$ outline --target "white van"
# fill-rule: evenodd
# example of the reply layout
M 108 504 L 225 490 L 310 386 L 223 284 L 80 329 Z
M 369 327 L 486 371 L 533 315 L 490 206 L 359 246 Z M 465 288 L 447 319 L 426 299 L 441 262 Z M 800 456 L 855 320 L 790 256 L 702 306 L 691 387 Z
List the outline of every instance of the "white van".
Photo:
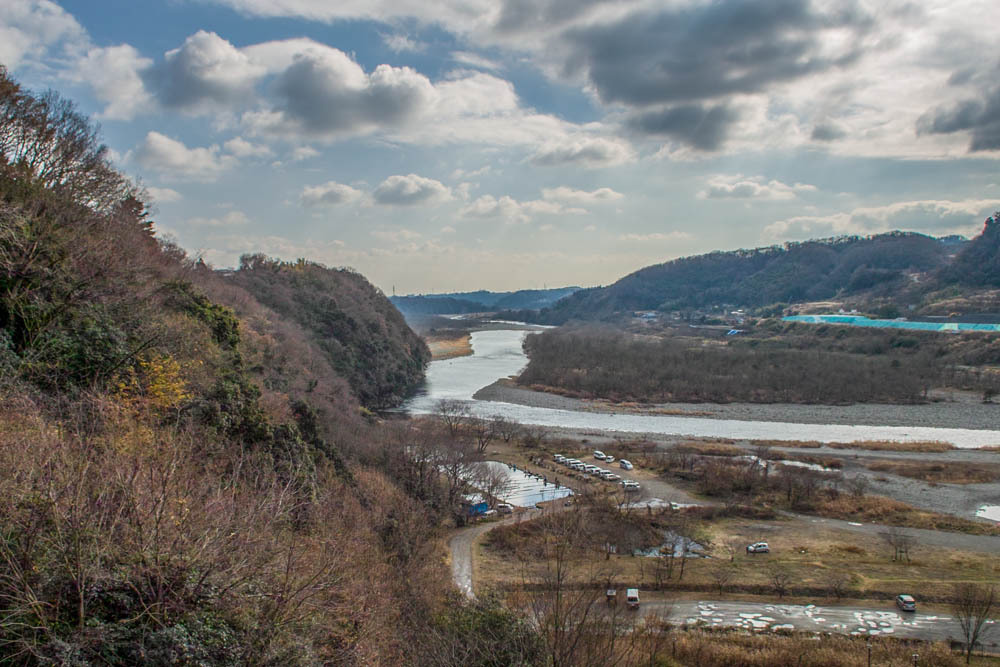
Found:
M 560 464 L 565 462 L 567 458 L 560 454 L 556 454 L 553 458 L 555 462 L 560 463 Z
M 631 480 L 624 480 L 622 483 L 625 492 L 636 492 L 641 489 L 640 485 L 636 482 Z
M 640 605 L 639 590 L 636 588 L 629 588 L 626 592 L 626 602 L 629 609 L 638 609 Z
M 584 472 L 589 475 L 596 474 L 601 470 L 597 466 L 589 464 L 584 467 Z
M 604 460 L 605 458 L 605 454 L 599 450 L 595 450 L 593 453 L 594 458 L 598 460 Z
M 633 465 L 630 461 L 623 459 L 619 459 L 619 466 L 623 469 L 627 470 L 631 470 L 635 467 Z

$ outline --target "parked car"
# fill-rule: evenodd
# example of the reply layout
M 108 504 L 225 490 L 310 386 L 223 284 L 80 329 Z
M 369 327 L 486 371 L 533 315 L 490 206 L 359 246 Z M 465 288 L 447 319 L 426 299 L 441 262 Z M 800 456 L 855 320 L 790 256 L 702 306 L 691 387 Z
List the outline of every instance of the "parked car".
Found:
M 621 478 L 620 476 L 609 471 L 606 471 L 606 473 L 602 474 L 602 478 L 608 481 L 612 481 L 612 482 L 620 480 Z
M 626 590 L 626 602 L 629 609 L 638 609 L 640 605 L 639 590 L 635 588 L 630 588 Z
M 746 547 L 747 553 L 769 553 L 769 546 L 767 542 L 757 542 Z
M 606 453 L 604 459 L 606 463 L 612 463 L 616 460 L 614 456 Z
M 595 450 L 593 453 L 594 458 L 598 460 L 604 460 L 605 456 L 605 454 L 599 450 Z
M 902 611 L 915 612 L 916 610 L 916 602 L 912 595 L 901 594 L 895 597 L 896 606 Z
M 619 459 L 619 466 L 623 469 L 627 470 L 631 470 L 635 467 L 633 465 L 630 461 L 623 459 Z
M 556 454 L 553 458 L 558 463 L 563 463 L 566 461 L 566 457 L 560 454 Z
M 497 503 L 495 507 L 496 511 L 501 514 L 509 514 L 513 513 L 513 505 L 506 503 Z
M 622 485 L 625 491 L 630 492 L 640 491 L 641 487 L 637 482 L 630 480 L 623 480 Z

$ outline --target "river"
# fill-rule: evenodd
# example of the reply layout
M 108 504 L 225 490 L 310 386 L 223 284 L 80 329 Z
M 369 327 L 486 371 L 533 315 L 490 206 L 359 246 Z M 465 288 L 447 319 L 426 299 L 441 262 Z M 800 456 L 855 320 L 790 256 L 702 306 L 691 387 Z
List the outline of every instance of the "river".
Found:
M 575 411 L 526 406 L 492 401 L 473 400 L 473 394 L 499 379 L 517 375 L 529 361 L 521 348 L 526 330 L 490 330 L 473 332 L 471 340 L 474 355 L 431 362 L 423 389 L 404 405 L 403 409 L 411 414 L 434 413 L 436 404 L 440 399 L 453 399 L 467 402 L 474 414 L 481 416 L 501 415 L 525 424 L 596 431 L 659 434 L 732 439 L 838 442 L 882 440 L 949 442 L 960 448 L 973 448 L 1000 444 L 1000 432 L 992 430 L 923 427 L 826 424 L 806 424 L 782 422 L 732 420 L 668 415 L 645 415 Z

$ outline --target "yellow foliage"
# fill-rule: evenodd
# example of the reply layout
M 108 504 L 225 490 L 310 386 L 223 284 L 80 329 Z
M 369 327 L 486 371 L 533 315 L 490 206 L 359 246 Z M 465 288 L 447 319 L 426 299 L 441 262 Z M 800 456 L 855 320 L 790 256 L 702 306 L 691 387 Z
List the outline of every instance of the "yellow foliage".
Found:
M 133 404 L 141 401 L 149 408 L 160 411 L 165 411 L 176 407 L 192 397 L 183 374 L 181 364 L 171 356 L 154 353 L 140 359 L 138 363 L 138 370 L 130 369 L 128 376 L 120 382 L 118 387 L 120 396 Z

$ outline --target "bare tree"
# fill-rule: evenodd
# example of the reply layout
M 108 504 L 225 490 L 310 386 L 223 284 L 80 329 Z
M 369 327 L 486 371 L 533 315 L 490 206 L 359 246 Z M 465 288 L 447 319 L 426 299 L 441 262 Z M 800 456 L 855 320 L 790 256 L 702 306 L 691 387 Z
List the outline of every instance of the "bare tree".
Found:
M 486 462 L 476 463 L 471 476 L 471 482 L 493 503 L 502 502 L 513 487 L 513 482 L 505 469 L 500 465 L 495 463 L 492 465 Z
M 905 532 L 897 527 L 890 527 L 888 530 L 880 533 L 880 537 L 892 548 L 893 552 L 892 561 L 901 561 L 905 560 L 908 564 L 910 561 L 910 551 L 914 546 L 916 541 L 913 535 Z
M 469 407 L 465 402 L 453 399 L 440 399 L 435 406 L 435 412 L 446 427 L 450 436 L 454 438 L 458 437 L 463 427 L 471 415 L 471 411 Z
M 855 497 L 861 497 L 865 495 L 870 485 L 870 481 L 866 475 L 858 474 L 849 478 L 845 478 L 845 484 L 850 493 Z
M 735 574 L 734 567 L 729 563 L 718 563 L 709 569 L 709 573 L 718 590 L 720 597 L 723 593 L 725 588 L 733 578 Z
M 468 416 L 465 421 L 467 430 L 470 432 L 475 441 L 478 453 L 484 453 L 490 442 L 498 435 L 496 422 L 494 418 L 486 418 L 475 416 Z
M 828 580 L 828 584 L 833 595 L 839 600 L 843 599 L 847 593 L 852 580 L 852 575 L 841 570 L 837 570 L 830 573 Z
M 953 612 L 962 630 L 962 635 L 965 645 L 966 663 L 970 664 L 972 653 L 975 647 L 991 627 L 990 618 L 997 601 L 995 586 L 970 583 L 962 583 L 955 586 L 954 595 Z
M 522 429 L 521 424 L 515 420 L 507 418 L 498 414 L 491 418 L 494 423 L 494 428 L 497 436 L 501 438 L 503 442 L 508 443 L 518 435 Z
M 781 599 L 787 592 L 792 579 L 791 573 L 783 566 L 779 564 L 773 564 L 767 568 L 768 579 L 774 591 L 778 594 Z

